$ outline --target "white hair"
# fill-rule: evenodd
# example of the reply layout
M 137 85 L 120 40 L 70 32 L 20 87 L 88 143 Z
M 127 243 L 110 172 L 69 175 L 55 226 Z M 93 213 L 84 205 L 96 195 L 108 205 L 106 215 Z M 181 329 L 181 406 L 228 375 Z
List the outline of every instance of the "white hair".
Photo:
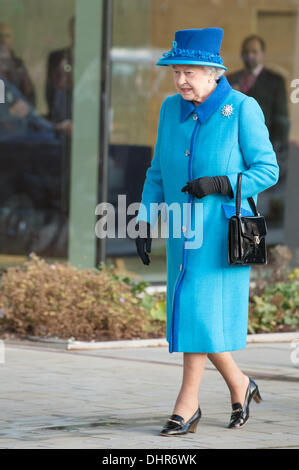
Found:
M 215 80 L 217 80 L 224 74 L 225 70 L 225 69 L 218 67 L 212 66 L 208 66 L 206 65 L 202 67 L 206 70 L 206 72 L 210 74 L 215 73 Z
M 207 74 L 215 74 L 215 80 L 217 80 L 225 73 L 225 69 L 219 67 L 206 65 L 196 65 L 196 67 L 200 67 L 204 69 L 205 70 Z M 172 69 L 173 69 L 173 65 L 177 65 L 175 64 L 171 64 Z

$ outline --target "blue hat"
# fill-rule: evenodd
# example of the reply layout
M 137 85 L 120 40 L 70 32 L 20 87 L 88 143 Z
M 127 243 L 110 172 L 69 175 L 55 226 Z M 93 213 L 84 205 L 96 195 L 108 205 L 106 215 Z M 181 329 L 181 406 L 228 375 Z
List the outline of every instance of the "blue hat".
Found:
M 210 27 L 202 29 L 192 29 L 180 30 L 175 32 L 175 39 L 172 43 L 172 48 L 168 53 L 163 53 L 163 57 L 160 58 L 156 65 L 167 66 L 171 64 L 183 64 L 206 65 L 227 69 L 223 64 L 223 61 L 220 55 L 220 47 L 224 32 L 222 28 L 214 27 Z

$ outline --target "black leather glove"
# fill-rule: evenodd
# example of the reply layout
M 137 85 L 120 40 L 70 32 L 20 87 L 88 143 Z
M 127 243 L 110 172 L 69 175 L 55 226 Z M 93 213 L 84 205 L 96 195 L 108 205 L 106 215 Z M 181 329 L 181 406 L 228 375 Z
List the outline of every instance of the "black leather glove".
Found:
M 228 195 L 232 198 L 234 197 L 231 185 L 228 176 L 217 176 L 213 177 L 201 177 L 186 183 L 187 185 L 183 187 L 181 191 L 186 192 L 198 198 L 201 198 L 208 195 L 215 193 L 219 193 L 224 195 Z
M 143 264 L 148 265 L 150 264 L 150 260 L 148 255 L 147 252 L 150 253 L 151 251 L 151 245 L 152 241 L 151 232 L 151 228 L 150 223 L 149 223 L 145 221 L 138 221 L 136 225 L 136 231 L 140 230 L 141 234 L 136 237 L 135 241 L 136 245 L 138 254 L 141 259 L 143 263 Z M 145 232 L 145 236 L 141 235 Z

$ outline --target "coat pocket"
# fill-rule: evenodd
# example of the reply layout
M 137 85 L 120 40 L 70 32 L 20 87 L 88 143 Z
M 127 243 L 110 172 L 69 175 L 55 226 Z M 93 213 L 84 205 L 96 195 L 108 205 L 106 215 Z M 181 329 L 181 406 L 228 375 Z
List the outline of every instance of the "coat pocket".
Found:
M 222 207 L 224 211 L 225 216 L 229 219 L 230 218 L 234 215 L 235 215 L 235 205 L 223 204 L 222 203 Z M 253 215 L 253 213 L 247 209 L 241 207 L 241 215 L 244 216 L 249 216 Z

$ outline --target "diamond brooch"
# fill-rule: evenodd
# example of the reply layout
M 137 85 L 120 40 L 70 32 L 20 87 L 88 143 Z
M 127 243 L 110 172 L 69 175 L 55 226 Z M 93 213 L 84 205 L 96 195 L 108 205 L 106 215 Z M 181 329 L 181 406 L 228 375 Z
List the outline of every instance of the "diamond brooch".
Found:
M 228 117 L 230 117 L 231 114 L 233 114 L 233 106 L 231 105 L 225 104 L 227 105 L 223 106 L 222 111 L 221 111 L 223 116 Z

